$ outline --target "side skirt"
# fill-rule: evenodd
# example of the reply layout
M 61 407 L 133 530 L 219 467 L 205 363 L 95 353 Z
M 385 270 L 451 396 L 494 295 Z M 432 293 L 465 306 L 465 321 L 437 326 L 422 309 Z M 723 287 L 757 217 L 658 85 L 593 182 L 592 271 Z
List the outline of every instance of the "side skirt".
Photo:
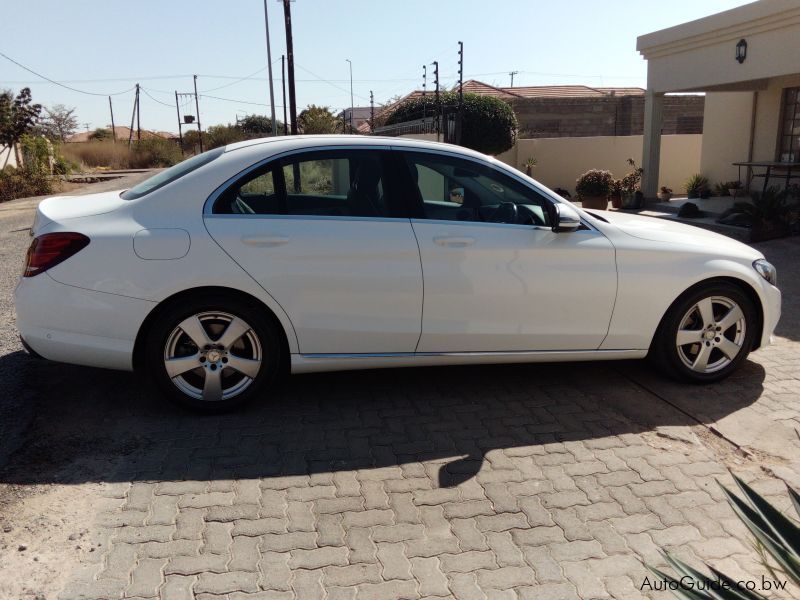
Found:
M 440 366 L 451 365 L 532 363 L 637 359 L 644 358 L 647 354 L 647 350 L 595 350 L 591 351 L 534 351 L 512 352 L 410 353 L 367 354 L 291 354 L 291 370 L 293 374 L 330 371 L 404 367 Z

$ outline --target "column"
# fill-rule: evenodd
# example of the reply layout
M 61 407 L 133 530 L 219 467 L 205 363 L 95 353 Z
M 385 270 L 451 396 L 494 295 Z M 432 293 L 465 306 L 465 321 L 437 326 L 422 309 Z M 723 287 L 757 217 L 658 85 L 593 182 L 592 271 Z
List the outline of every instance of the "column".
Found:
M 656 199 L 659 188 L 659 171 L 664 94 L 655 92 L 651 89 L 647 89 L 645 99 L 643 147 L 643 154 L 641 164 L 644 171 L 642 181 L 642 191 L 646 200 Z

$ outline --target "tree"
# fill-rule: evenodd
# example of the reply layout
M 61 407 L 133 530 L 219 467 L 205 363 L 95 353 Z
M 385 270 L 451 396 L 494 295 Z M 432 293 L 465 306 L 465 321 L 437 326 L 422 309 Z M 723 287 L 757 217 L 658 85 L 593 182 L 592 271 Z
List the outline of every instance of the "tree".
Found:
M 311 104 L 298 115 L 298 125 L 303 134 L 329 134 L 336 133 L 339 126 L 338 120 L 328 107 L 318 106 Z
M 112 139 L 112 132 L 110 128 L 96 128 L 89 136 L 89 140 L 96 141 L 103 141 Z
M 68 108 L 62 104 L 57 104 L 50 108 L 45 107 L 46 116 L 41 120 L 40 127 L 43 134 L 51 140 L 65 142 L 67 138 L 77 130 L 78 126 L 78 118 L 74 115 L 76 108 Z
M 18 144 L 22 136 L 31 131 L 39 118 L 42 108 L 40 104 L 33 104 L 30 89 L 26 87 L 21 89 L 16 96 L 9 89 L 0 93 L 0 149 L 14 148 L 18 164 L 21 163 Z
M 248 138 L 268 136 L 272 134 L 272 127 L 271 118 L 264 115 L 253 114 L 245 117 L 239 121 L 239 128 L 245 133 Z M 276 119 L 276 129 L 280 132 L 283 128 L 283 123 Z
M 461 145 L 491 155 L 499 154 L 513 147 L 516 140 L 517 126 L 517 119 L 510 105 L 499 98 L 474 94 L 464 94 L 464 103 L 461 136 Z M 384 117 L 386 125 L 391 125 L 435 116 L 439 112 L 434 93 L 407 100 Z M 453 111 L 458 104 L 458 92 L 448 91 L 440 94 L 440 103 Z
M 241 141 L 247 138 L 242 131 L 234 125 L 228 124 L 226 125 L 217 125 L 209 127 L 203 134 L 203 145 L 205 150 L 211 149 Z

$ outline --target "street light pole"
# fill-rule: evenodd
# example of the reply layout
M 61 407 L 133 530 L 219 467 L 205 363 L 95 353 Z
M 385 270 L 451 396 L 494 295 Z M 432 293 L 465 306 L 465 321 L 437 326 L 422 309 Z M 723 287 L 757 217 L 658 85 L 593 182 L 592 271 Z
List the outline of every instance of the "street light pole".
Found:
M 264 11 L 267 49 L 268 63 L 269 88 L 271 111 L 271 135 L 273 136 L 277 135 L 276 128 L 275 99 L 274 101 L 273 78 L 270 39 L 268 13 L 267 4 L 267 0 L 264 0 Z
M 349 59 L 345 61 L 349 63 L 350 77 L 350 90 L 351 102 L 350 125 L 350 133 L 353 134 L 353 114 L 354 110 L 353 89 L 352 61 Z

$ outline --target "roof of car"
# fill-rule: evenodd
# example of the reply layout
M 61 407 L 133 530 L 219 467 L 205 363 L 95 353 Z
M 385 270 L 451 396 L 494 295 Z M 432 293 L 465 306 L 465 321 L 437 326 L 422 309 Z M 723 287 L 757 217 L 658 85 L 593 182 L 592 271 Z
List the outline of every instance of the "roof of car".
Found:
M 310 135 L 282 136 L 253 139 L 235 143 L 226 146 L 226 152 L 256 147 L 266 145 L 275 145 L 274 152 L 304 148 L 332 146 L 383 146 L 406 147 L 436 150 L 446 150 L 463 154 L 485 158 L 487 156 L 461 146 L 411 138 L 375 136 L 345 135 L 339 134 L 337 135 Z

